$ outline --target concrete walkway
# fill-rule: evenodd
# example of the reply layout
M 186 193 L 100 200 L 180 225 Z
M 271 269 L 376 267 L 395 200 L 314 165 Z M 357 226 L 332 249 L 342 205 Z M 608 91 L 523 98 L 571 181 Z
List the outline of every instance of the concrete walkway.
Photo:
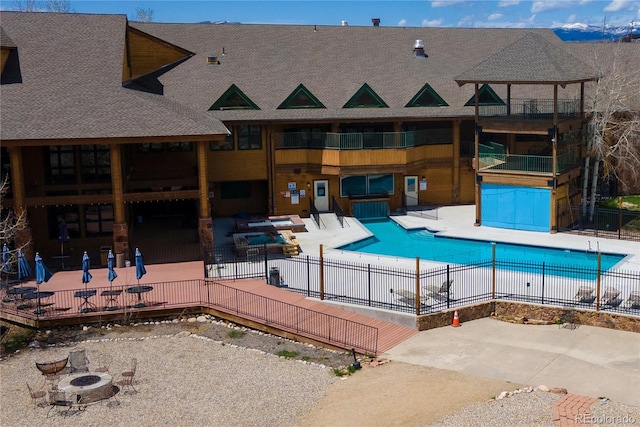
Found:
M 542 385 L 566 388 L 569 392 L 595 398 L 604 397 L 622 403 L 640 406 L 640 334 L 595 327 L 580 325 L 575 329 L 564 328 L 556 325 L 522 325 L 487 318 L 463 323 L 460 328 L 446 327 L 421 332 L 386 352 L 384 356 L 399 361 L 535 386 Z

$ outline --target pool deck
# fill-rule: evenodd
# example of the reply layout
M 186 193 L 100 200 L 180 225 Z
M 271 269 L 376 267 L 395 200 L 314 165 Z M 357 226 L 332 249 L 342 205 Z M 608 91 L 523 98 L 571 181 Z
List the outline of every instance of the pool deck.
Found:
M 640 242 L 610 239 L 564 233 L 552 233 L 511 230 L 483 226 L 475 227 L 475 208 L 472 204 L 463 206 L 447 206 L 438 208 L 438 219 L 431 219 L 415 214 L 393 216 L 393 219 L 406 228 L 427 228 L 444 236 L 462 238 L 580 250 L 586 250 L 590 247 L 594 251 L 623 254 L 629 255 L 613 268 L 625 271 L 640 271 Z M 341 259 L 408 268 L 415 268 L 415 259 L 357 253 L 333 249 L 371 236 L 369 232 L 356 218 L 344 217 L 344 228 L 341 228 L 333 213 L 321 214 L 321 230 L 310 217 L 304 219 L 308 232 L 295 234 L 304 254 L 318 255 L 321 243 L 323 247 L 323 255 L 330 257 L 340 257 Z M 420 260 L 421 269 L 442 265 L 443 264 Z

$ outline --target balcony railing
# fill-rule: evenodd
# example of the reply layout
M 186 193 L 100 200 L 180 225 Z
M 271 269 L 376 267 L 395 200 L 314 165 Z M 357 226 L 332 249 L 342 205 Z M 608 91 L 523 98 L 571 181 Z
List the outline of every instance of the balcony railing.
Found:
M 502 119 L 525 120 L 552 120 L 554 111 L 554 103 L 553 99 L 512 99 L 509 105 L 489 105 L 479 106 L 479 113 L 480 117 L 498 117 Z M 580 102 L 576 99 L 559 99 L 557 102 L 557 108 L 558 118 L 561 119 L 578 116 L 580 113 Z
M 553 174 L 553 156 L 527 155 L 507 154 L 501 146 L 497 144 L 491 146 L 480 144 L 479 149 L 479 169 L 482 171 L 525 172 L 530 173 Z M 562 173 L 580 165 L 580 156 L 578 150 L 574 149 L 557 155 L 556 168 L 556 173 Z
M 274 134 L 275 145 L 276 149 L 318 149 L 351 150 L 398 149 L 403 149 L 426 145 L 453 144 L 452 129 L 445 128 L 443 129 L 435 129 L 399 132 L 374 132 L 352 133 L 312 132 L 291 132 Z

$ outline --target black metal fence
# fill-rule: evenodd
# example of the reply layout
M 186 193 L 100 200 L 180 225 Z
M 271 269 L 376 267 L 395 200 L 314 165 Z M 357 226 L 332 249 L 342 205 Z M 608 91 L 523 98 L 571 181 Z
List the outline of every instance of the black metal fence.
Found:
M 590 268 L 506 260 L 489 260 L 468 265 L 450 265 L 426 270 L 383 266 L 374 264 L 348 261 L 340 259 L 304 255 L 288 258 L 266 255 L 260 263 L 245 262 L 237 258 L 232 262 L 212 264 L 208 266 L 208 277 L 223 279 L 233 279 L 250 277 L 263 278 L 272 285 L 281 286 L 310 297 L 415 314 L 424 314 L 496 299 L 519 301 L 558 306 L 574 306 L 636 316 L 640 316 L 640 271 L 599 270 L 596 260 Z
M 584 235 L 591 235 L 595 237 L 600 237 L 624 240 L 640 241 L 640 212 L 621 209 L 597 208 L 596 207 L 592 216 L 588 211 L 583 213 L 582 206 L 560 206 L 560 214 L 568 219 L 568 225 L 560 229 L 560 231 L 573 232 Z

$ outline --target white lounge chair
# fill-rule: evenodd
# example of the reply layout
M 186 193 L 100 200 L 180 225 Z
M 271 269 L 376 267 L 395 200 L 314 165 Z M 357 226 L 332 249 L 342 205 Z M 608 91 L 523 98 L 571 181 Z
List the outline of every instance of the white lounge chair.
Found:
M 611 287 L 607 287 L 604 291 L 601 298 L 602 304 L 607 306 L 614 307 L 618 307 L 622 302 L 622 298 L 619 297 L 620 293 L 618 289 Z
M 422 289 L 425 296 L 429 296 L 437 300 L 446 299 L 448 296 L 451 297 L 453 296 L 453 292 L 451 291 L 451 287 L 453 283 L 453 279 L 447 281 L 446 280 L 440 285 L 427 285 Z
M 579 287 L 575 296 L 575 299 L 578 303 L 589 304 L 593 303 L 595 301 L 594 288 L 590 287 L 583 286 Z

